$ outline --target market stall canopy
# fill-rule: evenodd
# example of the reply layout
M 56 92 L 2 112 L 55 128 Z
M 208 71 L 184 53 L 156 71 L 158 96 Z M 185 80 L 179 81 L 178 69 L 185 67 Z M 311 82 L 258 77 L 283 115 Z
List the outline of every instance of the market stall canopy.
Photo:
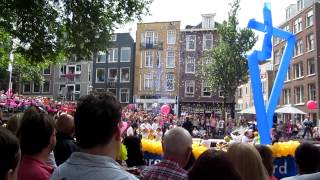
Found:
M 286 114 L 301 114 L 305 115 L 306 113 L 297 108 L 296 108 L 291 105 L 285 105 L 280 108 L 276 110 L 275 109 L 275 113 Z
M 255 107 L 253 106 L 247 109 L 246 109 L 243 110 L 237 113 L 241 114 L 256 114 Z

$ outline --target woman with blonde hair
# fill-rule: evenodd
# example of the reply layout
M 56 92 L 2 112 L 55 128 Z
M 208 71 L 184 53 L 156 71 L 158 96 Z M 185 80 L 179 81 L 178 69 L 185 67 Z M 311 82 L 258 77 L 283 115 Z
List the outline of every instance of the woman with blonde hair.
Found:
M 263 164 L 261 157 L 255 147 L 249 144 L 243 143 L 234 143 L 232 144 L 231 144 L 227 152 L 230 159 L 235 166 L 242 179 L 247 180 L 268 180 L 268 175 L 266 170 Z

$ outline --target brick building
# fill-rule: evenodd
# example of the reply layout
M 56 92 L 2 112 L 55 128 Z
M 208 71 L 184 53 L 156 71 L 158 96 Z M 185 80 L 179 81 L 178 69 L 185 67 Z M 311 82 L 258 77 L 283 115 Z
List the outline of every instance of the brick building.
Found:
M 320 76 L 319 78 L 320 63 L 319 59 L 320 53 L 320 41 L 318 37 L 320 26 L 320 5 L 318 0 L 297 0 L 297 4 L 293 4 L 286 8 L 286 21 L 280 25 L 280 28 L 293 33 L 296 35 L 296 43 L 294 53 L 287 75 L 280 100 L 279 105 L 290 104 L 309 114 L 311 119 L 315 121 L 319 118 L 319 109 L 313 110 L 308 110 L 305 103 L 309 100 L 315 100 L 319 103 L 319 86 Z M 274 38 L 273 42 L 274 58 L 274 74 L 276 74 L 279 67 L 279 61 L 282 56 L 286 42 L 278 38 Z M 304 118 L 304 115 L 297 115 L 294 117 L 285 117 L 288 119 L 294 119 L 301 122 Z
M 141 108 L 147 110 L 151 110 L 154 103 L 160 106 L 163 104 L 169 104 L 176 113 L 177 111 L 177 100 L 178 90 L 179 68 L 179 58 L 180 46 L 179 42 L 180 32 L 180 21 L 172 21 L 168 22 L 139 23 L 137 24 L 136 39 L 134 85 L 134 102 Z

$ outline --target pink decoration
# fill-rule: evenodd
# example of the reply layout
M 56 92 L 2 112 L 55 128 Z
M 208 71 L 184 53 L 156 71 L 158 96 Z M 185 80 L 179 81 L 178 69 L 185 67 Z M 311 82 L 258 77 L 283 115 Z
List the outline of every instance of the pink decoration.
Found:
M 120 134 L 123 134 L 127 129 L 129 127 L 127 122 L 122 121 L 119 126 L 120 128 Z
M 171 109 L 169 105 L 165 104 L 161 107 L 161 112 L 166 115 L 168 115 L 169 114 Z
M 310 110 L 317 109 L 317 102 L 312 100 L 309 100 L 307 103 L 307 108 Z
M 134 110 L 135 109 L 135 105 L 133 104 L 129 104 L 128 107 L 129 110 Z

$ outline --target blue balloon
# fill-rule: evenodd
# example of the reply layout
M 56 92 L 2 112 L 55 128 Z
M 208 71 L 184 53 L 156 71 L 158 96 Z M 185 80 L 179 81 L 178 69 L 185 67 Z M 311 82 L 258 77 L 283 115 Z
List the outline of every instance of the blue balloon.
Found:
M 273 27 L 272 22 L 272 18 L 270 6 L 270 3 L 265 3 L 263 10 L 264 19 L 264 23 L 257 22 L 255 19 L 251 19 L 248 24 L 248 28 L 254 29 L 265 33 L 261 52 L 256 50 L 248 56 L 248 61 L 249 71 L 251 82 L 255 107 L 256 111 L 256 115 L 261 144 L 271 144 L 270 132 L 273 122 L 273 117 L 281 92 L 282 88 L 293 53 L 295 44 L 295 37 L 292 33 L 284 31 L 280 29 Z M 260 76 L 259 63 L 268 59 L 272 56 L 272 35 L 286 40 L 287 44 L 280 62 L 279 69 L 274 82 L 270 96 L 268 104 L 266 106 L 264 103 L 261 80 Z

